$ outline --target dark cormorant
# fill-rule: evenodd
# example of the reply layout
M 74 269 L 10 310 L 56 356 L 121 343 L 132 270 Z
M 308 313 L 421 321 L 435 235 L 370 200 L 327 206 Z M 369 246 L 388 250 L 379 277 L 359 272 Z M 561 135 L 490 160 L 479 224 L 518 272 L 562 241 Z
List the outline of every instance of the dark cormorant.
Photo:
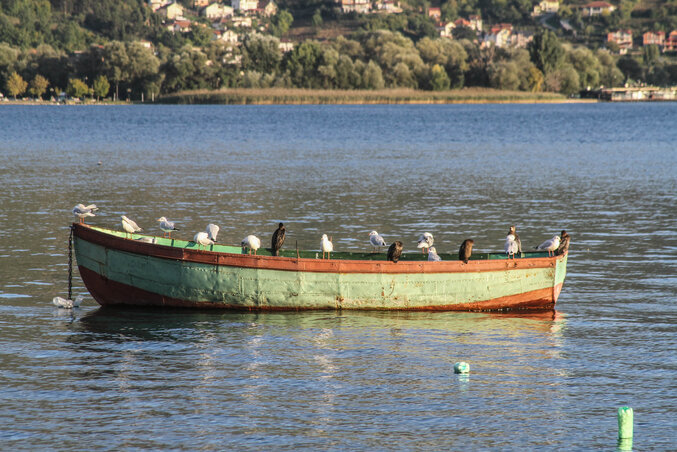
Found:
M 474 240 L 470 239 L 466 239 L 461 245 L 459 251 L 459 259 L 463 261 L 463 262 L 467 264 L 470 257 L 471 257 L 473 244 L 474 244 Z
M 397 263 L 402 253 L 403 247 L 403 243 L 400 241 L 394 241 L 390 246 L 387 253 L 387 259 L 392 262 Z
M 274 233 L 272 237 L 271 245 L 272 251 L 273 256 L 279 256 L 279 252 L 285 240 L 286 230 L 282 222 L 280 222 L 278 227 Z

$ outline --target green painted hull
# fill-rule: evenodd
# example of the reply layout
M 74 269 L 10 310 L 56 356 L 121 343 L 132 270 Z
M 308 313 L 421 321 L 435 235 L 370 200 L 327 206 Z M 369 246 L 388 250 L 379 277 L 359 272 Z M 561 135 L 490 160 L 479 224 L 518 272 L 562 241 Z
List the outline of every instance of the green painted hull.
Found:
M 115 304 L 208 307 L 261 310 L 339 309 L 433 310 L 484 310 L 522 308 L 552 308 L 565 278 L 567 255 L 550 258 L 541 256 L 511 260 L 488 257 L 464 264 L 459 261 L 436 263 L 424 261 L 403 262 L 395 264 L 378 260 L 324 260 L 309 258 L 254 256 L 242 255 L 238 247 L 225 247 L 230 253 L 196 250 L 192 242 L 173 241 L 173 246 L 146 244 L 120 237 L 120 233 L 79 226 L 75 235 L 75 249 L 77 261 L 84 282 L 97 301 L 102 305 Z

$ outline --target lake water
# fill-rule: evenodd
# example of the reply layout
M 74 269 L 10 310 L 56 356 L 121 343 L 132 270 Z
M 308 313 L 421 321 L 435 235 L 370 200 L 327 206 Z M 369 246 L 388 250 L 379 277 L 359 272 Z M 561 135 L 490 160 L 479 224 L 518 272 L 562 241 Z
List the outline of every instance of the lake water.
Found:
M 9 450 L 616 450 L 618 406 L 634 408 L 634 450 L 676 450 L 677 438 L 677 103 L 617 104 L 419 106 L 1 106 L 0 115 L 0 449 Z M 223 243 L 236 243 L 252 232 L 267 244 L 279 220 L 288 225 L 287 247 L 318 249 L 321 234 L 333 235 L 336 250 L 365 250 L 372 228 L 413 250 L 419 232 L 433 232 L 439 252 L 455 252 L 464 238 L 473 237 L 478 251 L 501 250 L 509 224 L 516 224 L 524 246 L 535 246 L 565 228 L 572 236 L 567 278 L 555 312 L 538 315 L 471 313 L 323 312 L 273 314 L 117 309 L 100 309 L 75 275 L 74 292 L 85 296 L 83 307 L 70 313 L 53 307 L 52 297 L 67 294 L 67 236 L 73 205 L 94 202 L 101 212 L 88 223 L 119 228 L 119 215 L 126 214 L 152 233 L 160 234 L 155 219 L 163 215 L 177 222 L 178 237 L 189 238 L 211 221 L 220 225 Z M 452 373 L 457 360 L 471 364 L 468 377 Z

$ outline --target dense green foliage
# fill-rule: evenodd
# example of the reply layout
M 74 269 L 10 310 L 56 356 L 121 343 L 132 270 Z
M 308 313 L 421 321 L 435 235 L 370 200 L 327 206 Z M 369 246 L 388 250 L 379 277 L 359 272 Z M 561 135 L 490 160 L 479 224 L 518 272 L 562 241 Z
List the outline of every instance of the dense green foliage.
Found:
M 0 41 L 16 47 L 25 48 L 48 44 L 55 48 L 70 51 L 83 49 L 90 43 L 104 39 L 119 40 L 129 40 L 153 36 L 158 30 L 159 20 L 151 11 L 143 0 L 0 0 Z
M 440 5 L 445 21 L 480 13 L 486 23 L 508 22 L 538 30 L 527 49 L 486 47 L 479 44 L 474 31 L 462 26 L 454 30 L 454 39 L 441 38 L 433 20 L 424 13 L 430 5 L 429 0 L 409 0 L 402 2 L 403 14 L 341 15 L 332 2 L 305 0 L 281 0 L 278 15 L 258 21 L 265 34 L 243 33 L 240 46 L 213 40 L 206 21 L 186 33 L 174 33 L 162 27 L 160 17 L 152 13 L 144 0 L 0 0 L 0 89 L 12 96 L 50 97 L 66 90 L 71 95 L 138 99 L 189 89 L 216 89 L 226 87 L 296 87 L 318 89 L 354 89 L 409 88 L 435 91 L 473 86 L 537 92 L 546 91 L 571 94 L 589 87 L 614 86 L 634 81 L 665 85 L 677 85 L 677 63 L 654 46 L 620 57 L 585 41 L 611 27 L 639 22 L 645 28 L 670 30 L 677 15 L 677 1 L 666 2 L 657 12 L 636 14 L 638 1 L 620 0 L 617 12 L 592 19 L 582 19 L 577 9 L 563 3 L 560 16 L 568 19 L 582 33 L 576 37 L 536 26 L 531 17 L 533 0 L 445 0 Z M 354 32 L 332 39 L 302 41 L 286 54 L 280 50 L 280 37 L 287 33 L 298 18 L 316 33 L 323 27 L 352 21 Z

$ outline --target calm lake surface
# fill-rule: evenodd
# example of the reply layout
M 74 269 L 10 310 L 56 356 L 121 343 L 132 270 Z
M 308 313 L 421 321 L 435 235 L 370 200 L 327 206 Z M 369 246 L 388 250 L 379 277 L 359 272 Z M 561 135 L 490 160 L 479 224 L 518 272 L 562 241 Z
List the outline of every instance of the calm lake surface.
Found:
M 650 104 L 410 106 L 0 106 L 0 450 L 616 450 L 618 406 L 634 408 L 634 450 L 676 450 L 677 443 L 677 103 Z M 477 251 L 501 250 L 509 224 L 516 224 L 524 246 L 535 246 L 565 228 L 572 236 L 567 278 L 555 312 L 541 315 L 468 313 L 326 312 L 264 314 L 98 308 L 76 273 L 73 291 L 86 297 L 82 308 L 70 312 L 53 307 L 52 297 L 67 295 L 67 238 L 73 205 L 94 202 L 101 210 L 90 224 L 120 228 L 119 217 L 125 213 L 151 233 L 160 234 L 155 219 L 163 215 L 177 222 L 178 237 L 189 238 L 211 221 L 221 225 L 221 241 L 234 244 L 253 232 L 267 245 L 279 220 L 288 225 L 287 247 L 318 249 L 321 234 L 333 236 L 336 250 L 365 250 L 372 228 L 412 250 L 420 232 L 433 232 L 439 252 L 456 252 L 464 238 L 474 238 Z M 452 373 L 455 361 L 468 361 L 472 373 L 464 377 Z

